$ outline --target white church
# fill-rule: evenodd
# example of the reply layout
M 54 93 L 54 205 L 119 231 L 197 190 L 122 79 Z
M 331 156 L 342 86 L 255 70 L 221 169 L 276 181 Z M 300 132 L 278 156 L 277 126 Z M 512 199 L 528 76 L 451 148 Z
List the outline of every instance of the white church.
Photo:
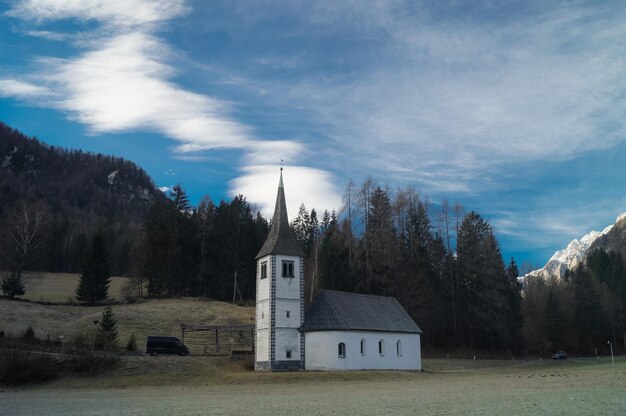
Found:
M 398 370 L 421 370 L 420 329 L 395 298 L 326 290 L 319 291 L 305 313 L 303 253 L 288 223 L 282 172 L 282 167 L 272 225 L 268 237 L 257 256 L 255 352 L 255 369 L 259 371 L 302 370 L 322 371 L 383 369 Z

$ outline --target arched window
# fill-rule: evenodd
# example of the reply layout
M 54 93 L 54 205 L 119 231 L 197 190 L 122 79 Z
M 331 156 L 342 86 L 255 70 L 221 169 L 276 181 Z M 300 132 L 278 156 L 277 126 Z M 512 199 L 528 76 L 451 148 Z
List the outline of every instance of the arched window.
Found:
M 402 347 L 401 340 L 398 339 L 397 342 L 396 346 L 397 350 L 397 356 L 401 356 L 402 354 Z
M 345 358 L 346 354 L 346 348 L 345 343 L 339 343 L 338 346 L 338 357 L 341 358 Z
M 379 354 L 380 356 L 384 355 L 384 343 L 383 339 L 380 339 L 378 344 Z
M 361 355 L 366 355 L 366 342 L 364 338 L 360 340 L 360 349 Z

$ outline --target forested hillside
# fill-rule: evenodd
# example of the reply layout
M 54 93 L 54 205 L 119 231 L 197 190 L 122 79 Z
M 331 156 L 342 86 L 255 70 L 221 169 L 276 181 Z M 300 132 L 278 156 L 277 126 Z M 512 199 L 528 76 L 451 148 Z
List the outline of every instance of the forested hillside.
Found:
M 5 222 L 11 212 L 23 204 L 43 204 L 46 214 L 46 237 L 32 268 L 49 271 L 62 271 L 75 272 L 79 270 L 88 235 L 94 232 L 96 228 L 103 227 L 107 236 L 111 253 L 111 266 L 114 273 L 125 273 L 128 267 L 128 252 L 134 238 L 141 229 L 144 217 L 152 203 L 162 196 L 144 170 L 132 162 L 121 158 L 50 146 L 34 138 L 30 138 L 0 122 L 0 218 Z
M 331 289 L 396 297 L 423 330 L 423 346 L 433 348 L 545 353 L 559 349 L 590 354 L 606 350 L 609 339 L 618 352 L 626 351 L 626 265 L 620 251 L 624 245 L 595 247 L 586 263 L 561 280 L 527 277 L 523 289 L 514 259 L 505 263 L 493 229 L 479 213 L 445 202 L 436 208 L 411 188 L 391 190 L 369 178 L 360 185 L 348 184 L 343 205 L 337 212 L 324 211 L 321 216 L 302 205 L 291 226 L 305 254 L 305 294 L 307 303 L 319 289 Z M 254 300 L 257 256 L 271 226 L 242 195 L 218 203 L 205 196 L 197 206 L 191 205 L 181 184 L 165 195 L 156 189 L 146 172 L 124 159 L 50 147 L 0 123 L 0 266 L 14 290 L 3 290 L 8 297 L 21 296 L 20 275 L 28 270 L 89 272 L 87 250 L 99 240 L 100 253 L 94 260 L 102 266 L 104 278 L 115 273 L 131 277 L 126 299 L 142 296 L 159 297 L 200 296 L 223 300 Z M 620 222 L 608 241 L 624 242 L 624 221 Z M 27 245 L 12 244 L 14 236 L 22 234 Z

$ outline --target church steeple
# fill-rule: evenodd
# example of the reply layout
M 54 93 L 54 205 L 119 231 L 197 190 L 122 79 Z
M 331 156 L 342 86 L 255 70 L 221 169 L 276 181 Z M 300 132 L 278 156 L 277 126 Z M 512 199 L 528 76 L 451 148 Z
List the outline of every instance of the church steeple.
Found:
M 295 256 L 301 257 L 304 256 L 303 252 L 297 241 L 293 232 L 289 225 L 285 197 L 282 170 L 282 166 L 280 176 L 274 214 L 270 231 L 264 244 L 256 257 L 258 259 L 266 255 L 275 254 Z
M 260 371 L 291 370 L 304 370 L 304 335 L 297 330 L 304 323 L 304 260 L 303 253 L 289 225 L 286 206 L 282 172 L 282 167 L 279 183 L 274 214 L 269 234 L 263 246 L 257 255 L 255 349 L 255 369 Z

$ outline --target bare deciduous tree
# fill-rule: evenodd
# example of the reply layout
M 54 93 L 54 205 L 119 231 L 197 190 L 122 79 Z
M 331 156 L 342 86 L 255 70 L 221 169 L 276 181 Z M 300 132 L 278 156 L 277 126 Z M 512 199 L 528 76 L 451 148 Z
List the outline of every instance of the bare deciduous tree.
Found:
M 9 210 L 5 224 L 0 233 L 0 258 L 5 271 L 2 281 L 2 290 L 5 295 L 11 298 L 24 294 L 25 290 L 22 281 L 23 273 L 32 263 L 42 243 L 44 231 L 47 221 L 48 206 L 43 202 L 29 203 L 22 201 Z

